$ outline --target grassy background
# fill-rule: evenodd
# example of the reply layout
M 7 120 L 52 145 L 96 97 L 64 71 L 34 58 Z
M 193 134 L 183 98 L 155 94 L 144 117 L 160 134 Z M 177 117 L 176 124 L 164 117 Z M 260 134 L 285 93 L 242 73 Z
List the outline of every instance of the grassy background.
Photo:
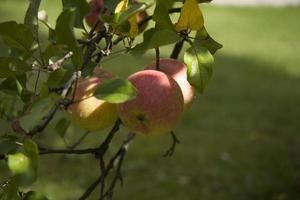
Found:
M 175 130 L 181 142 L 172 158 L 165 158 L 161 156 L 170 143 L 168 135 L 149 139 L 138 137 L 130 147 L 123 170 L 125 178 L 124 186 L 117 189 L 114 199 L 149 200 L 155 199 L 172 200 L 254 200 L 295 200 L 300 199 L 300 92 L 300 28 L 299 23 L 300 7 L 275 8 L 261 7 L 254 8 L 232 7 L 223 7 L 208 5 L 203 7 L 207 29 L 224 47 L 215 57 L 214 76 L 204 95 L 199 96 L 180 124 Z M 45 193 L 50 199 L 67 200 L 76 199 L 99 174 L 98 163 L 90 156 L 42 156 L 40 162 L 40 177 L 34 187 Z M 128 56 L 120 56 L 103 64 L 107 68 L 125 77 L 153 59 L 152 53 L 138 60 Z M 2 0 L 0 10 L 1 22 L 12 18 L 21 22 L 26 6 L 26 2 Z M 54 132 L 43 135 L 40 141 L 46 146 L 62 147 L 64 143 Z M 46 0 L 42 5 L 50 14 L 50 22 L 54 23 L 59 7 L 58 1 Z M 87 138 L 81 147 L 95 145 L 101 141 L 105 134 L 95 133 Z M 69 144 L 80 134 L 69 128 L 66 139 Z M 114 144 L 113 149 L 117 147 L 126 130 L 122 130 L 121 135 Z M 0 174 L 2 179 L 7 170 L 1 162 Z M 165 47 L 162 56 L 169 56 L 170 47 Z M 91 199 L 96 199 L 97 191 Z

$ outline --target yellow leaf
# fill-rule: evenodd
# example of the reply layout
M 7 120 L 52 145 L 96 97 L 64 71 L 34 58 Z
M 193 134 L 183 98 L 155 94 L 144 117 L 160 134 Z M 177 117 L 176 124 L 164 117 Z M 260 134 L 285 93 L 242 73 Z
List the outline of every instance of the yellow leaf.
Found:
M 119 3 L 118 4 L 115 9 L 115 13 L 116 13 L 126 10 L 128 7 L 128 0 L 123 0 Z
M 130 25 L 130 29 L 128 33 L 120 33 L 128 36 L 131 38 L 135 38 L 138 34 L 139 31 L 138 30 L 137 18 L 136 15 L 133 16 L 128 19 Z M 122 0 L 117 6 L 115 10 L 115 13 L 118 13 L 123 11 L 127 9 L 128 7 L 128 0 Z
M 185 0 L 185 2 L 181 10 L 180 16 L 178 21 L 176 24 L 176 30 L 178 31 L 187 30 L 185 29 L 197 30 L 201 30 L 204 24 L 204 20 L 203 15 L 200 9 L 196 0 Z
M 137 21 L 137 16 L 135 15 L 133 16 L 128 19 L 130 24 L 130 28 L 129 35 L 130 38 L 134 38 L 138 35 L 139 31 Z

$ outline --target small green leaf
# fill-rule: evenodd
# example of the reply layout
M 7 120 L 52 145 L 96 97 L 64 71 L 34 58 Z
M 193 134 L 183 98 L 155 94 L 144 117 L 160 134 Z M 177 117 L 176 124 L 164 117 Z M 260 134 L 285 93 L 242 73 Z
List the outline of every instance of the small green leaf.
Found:
M 14 21 L 10 21 L 6 22 L 0 23 L 0 36 L 2 36 L 5 43 L 10 47 L 19 49 L 23 51 L 30 52 L 34 39 L 30 29 L 23 24 L 18 24 Z
M 208 33 L 205 27 L 204 27 L 199 31 L 197 31 L 196 38 L 194 41 L 195 46 L 201 46 L 205 47 L 213 54 L 214 54 L 220 49 L 223 47 L 222 44 L 219 43 L 212 38 Z
M 124 80 L 119 78 L 115 78 L 115 79 L 108 80 L 106 81 L 97 88 L 95 92 L 95 97 L 102 99 L 111 103 L 121 103 L 135 98 L 137 94 L 137 90 L 136 89 L 128 80 Z
M 30 70 L 31 70 L 31 66 L 30 66 L 25 62 L 15 57 L 0 57 L 0 78 L 5 78 L 20 74 L 24 73 Z
M 75 23 L 75 27 L 80 28 L 84 28 L 83 21 L 83 19 L 89 11 L 90 10 L 90 6 L 88 4 L 86 0 L 62 0 L 63 6 L 63 10 L 65 10 L 71 8 L 75 8 L 76 10 Z
M 133 50 L 133 54 L 138 55 L 138 56 L 144 53 L 149 49 L 155 48 L 166 45 L 173 44 L 177 42 L 181 39 L 178 34 L 174 31 L 173 31 L 166 29 L 161 29 L 163 30 L 152 28 L 145 32 L 144 33 L 143 38 L 143 42 L 137 45 Z
M 110 1 L 105 1 L 105 6 L 109 11 L 114 12 L 116 7 L 120 1 L 121 0 L 108 0 Z
M 64 77 L 67 72 L 64 68 L 60 68 L 52 72 L 51 71 L 48 79 L 47 82 L 48 87 L 52 88 L 60 86 Z
M 175 28 L 170 18 L 169 14 L 168 9 L 165 4 L 164 1 L 158 1 L 155 8 L 153 16 L 153 19 L 156 23 L 156 27 L 162 29 L 167 29 L 175 31 Z
M 37 144 L 32 140 L 30 139 L 26 139 L 23 144 L 24 151 L 25 155 L 29 158 L 30 162 L 30 167 L 36 172 L 37 172 L 39 157 L 39 153 Z
M 28 157 L 22 153 L 15 153 L 17 154 L 9 155 L 8 156 L 8 165 L 10 170 L 15 174 L 23 174 L 29 171 L 30 169 L 30 161 Z
M 16 150 L 18 146 L 16 143 L 18 139 L 16 136 L 10 135 L 2 135 L 4 136 L 0 136 L 0 154 L 7 154 L 12 152 Z
M 67 46 L 69 51 L 73 51 L 72 61 L 75 67 L 81 66 L 83 60 L 82 51 L 77 45 L 77 42 L 75 37 L 73 27 L 74 29 L 75 23 L 75 9 L 73 8 L 71 9 L 67 9 L 62 12 L 57 19 L 55 31 L 57 42 L 59 44 L 63 44 Z
M 20 198 L 18 189 L 19 185 L 19 182 L 18 177 L 14 176 L 15 177 L 12 177 L 4 187 L 2 192 L 2 194 L 0 189 L 0 199 L 3 200 L 21 200 L 21 196 Z
M 38 41 L 38 19 L 37 17 L 39 8 L 41 1 L 42 0 L 29 0 L 30 2 L 24 19 L 24 23 L 31 31 L 35 40 Z
M 189 83 L 193 86 L 201 93 L 203 92 L 207 84 L 211 78 L 212 76 L 212 68 L 214 61 L 214 59 L 211 53 L 205 48 L 196 46 L 193 46 L 188 49 L 187 50 L 184 55 L 184 61 L 187 66 L 187 75 Z
M 0 90 L 5 93 L 15 95 L 19 95 L 21 94 L 24 87 L 25 87 L 26 81 L 26 74 L 21 74 L 23 75 L 12 77 L 10 77 L 4 80 L 0 85 Z M 25 77 L 25 81 L 24 79 Z
M 40 122 L 45 115 L 47 115 L 47 114 L 52 107 L 54 103 L 53 102 L 51 99 L 47 98 L 48 99 L 40 99 L 35 102 L 32 106 L 30 113 L 20 118 L 20 123 L 22 128 L 23 128 L 27 131 L 31 130 L 32 128 L 36 126 L 36 124 Z
M 55 127 L 56 130 L 59 135 L 60 135 L 63 139 L 65 135 L 67 130 L 71 123 L 70 121 L 64 118 L 63 118 L 59 120 Z

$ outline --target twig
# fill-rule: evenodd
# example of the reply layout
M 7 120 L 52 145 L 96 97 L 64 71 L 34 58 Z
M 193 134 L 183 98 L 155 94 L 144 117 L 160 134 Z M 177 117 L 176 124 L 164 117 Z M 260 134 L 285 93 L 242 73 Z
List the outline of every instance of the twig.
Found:
M 65 99 L 61 99 L 63 100 L 58 101 L 52 108 L 48 113 L 47 115 L 43 117 L 42 121 L 27 133 L 27 136 L 32 137 L 38 133 L 43 131 L 47 126 L 53 118 L 57 111 L 60 107 L 61 106 L 66 106 L 70 104 L 70 101 Z
M 177 59 L 178 59 L 178 58 L 183 47 L 184 41 L 185 40 L 182 40 L 176 43 L 170 56 L 170 58 Z
M 156 58 L 156 70 L 160 71 L 160 52 L 159 47 L 157 47 L 155 48 Z
M 78 155 L 87 154 L 93 154 L 98 157 L 100 156 L 100 157 L 104 155 L 106 152 L 112 139 L 115 134 L 119 129 L 120 124 L 120 120 L 118 119 L 106 138 L 99 147 L 95 148 L 81 149 L 50 149 L 40 148 L 40 155 L 51 154 L 80 154 Z
M 80 145 L 85 138 L 89 135 L 89 131 L 86 131 L 74 144 L 69 147 L 70 149 L 74 149 L 79 145 Z
M 48 69 L 52 71 L 54 71 L 60 68 L 66 61 L 67 60 L 72 57 L 73 53 L 74 52 L 69 51 L 71 52 L 69 52 L 62 58 L 51 64 L 49 64 Z
M 168 157 L 169 155 L 169 157 L 173 155 L 175 151 L 176 145 L 181 143 L 180 142 L 179 140 L 173 131 L 171 131 L 170 134 L 172 137 L 172 143 L 171 147 L 167 150 L 163 156 L 164 157 Z
M 126 153 L 128 149 L 129 143 L 134 139 L 135 135 L 136 134 L 130 133 L 127 137 L 123 142 L 123 143 L 118 151 L 115 155 L 110 161 L 108 166 L 106 170 L 106 174 L 105 176 L 107 176 L 108 172 L 113 168 L 116 162 L 117 162 L 117 165 L 116 172 L 108 190 L 105 192 L 104 196 L 100 196 L 100 200 L 104 199 L 107 195 L 108 199 L 112 199 L 113 193 L 116 186 L 118 180 L 120 180 L 121 184 L 123 184 L 123 179 L 121 171 L 122 166 Z M 102 177 L 104 178 L 106 177 Z
M 84 193 L 79 199 L 80 200 L 84 200 L 88 198 L 89 196 L 101 182 L 103 182 L 108 175 L 110 170 L 114 167 L 114 164 L 119 157 L 121 153 L 121 152 L 125 151 L 123 149 L 127 150 L 127 147 L 131 140 L 134 138 L 135 134 L 130 134 L 126 140 L 125 139 L 123 143 L 115 155 L 110 159 L 109 163 L 103 172 L 87 189 Z M 105 197 L 103 196 L 99 197 L 101 198 Z

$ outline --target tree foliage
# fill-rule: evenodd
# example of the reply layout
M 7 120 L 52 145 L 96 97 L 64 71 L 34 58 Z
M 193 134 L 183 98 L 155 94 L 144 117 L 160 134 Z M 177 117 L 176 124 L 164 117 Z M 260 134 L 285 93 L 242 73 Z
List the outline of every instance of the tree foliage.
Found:
M 102 174 L 87 190 L 80 199 L 86 199 L 98 183 L 104 185 L 107 174 L 115 167 L 117 171 L 112 181 L 101 193 L 101 200 L 112 195 L 117 181 L 121 179 L 121 165 L 127 149 L 128 144 L 133 138 L 132 133 L 127 137 L 115 155 L 110 160 L 104 161 L 103 158 L 114 135 L 119 129 L 120 123 L 118 119 L 107 137 L 97 148 L 51 150 L 41 147 L 35 139 L 36 134 L 42 134 L 45 128 L 50 124 L 54 125 L 56 132 L 63 138 L 67 129 L 73 122 L 66 117 L 56 114 L 73 103 L 72 99 L 66 97 L 73 91 L 80 77 L 89 77 L 95 68 L 101 66 L 102 58 L 111 56 L 116 45 L 123 47 L 125 53 L 140 56 L 152 49 L 158 50 L 162 46 L 174 44 L 177 52 L 181 51 L 180 43 L 187 42 L 190 46 L 184 54 L 184 61 L 188 67 L 188 80 L 199 92 L 203 92 L 212 75 L 213 55 L 222 46 L 210 36 L 204 26 L 205 21 L 201 9 L 201 3 L 211 2 L 200 0 L 171 0 L 141 1 L 113 0 L 105 1 L 105 9 L 101 9 L 97 16 L 98 20 L 93 27 L 88 27 L 85 22 L 85 18 L 89 12 L 91 4 L 85 0 L 62 0 L 63 7 L 54 25 L 48 23 L 46 11 L 39 11 L 41 0 L 29 0 L 27 11 L 24 15 L 24 24 L 13 21 L 0 22 L 0 36 L 8 51 L 8 56 L 0 55 L 0 122 L 1 126 L 0 147 L 0 162 L 6 162 L 11 174 L 0 187 L 0 199 L 9 200 L 14 199 L 48 199 L 35 191 L 27 191 L 31 184 L 36 181 L 38 168 L 43 166 L 42 162 L 39 166 L 39 156 L 53 153 L 76 154 L 94 154 L 100 161 Z M 119 103 L 135 98 L 137 92 L 133 85 L 129 82 L 120 78 L 114 78 L 97 88 L 95 95 L 99 98 L 114 103 Z M 48 41 L 41 41 L 40 26 L 46 26 L 48 30 Z M 139 21 L 136 20 L 137 14 L 144 11 L 149 14 Z M 174 24 L 171 19 L 171 15 L 176 12 L 181 14 Z M 145 31 L 141 28 L 150 21 L 154 22 Z M 81 36 L 73 34 L 75 27 L 81 31 Z M 136 37 L 143 37 L 142 42 L 137 42 Z M 175 143 L 179 141 L 172 132 Z M 159 52 L 155 55 L 159 58 Z M 118 165 L 114 165 L 118 159 Z

